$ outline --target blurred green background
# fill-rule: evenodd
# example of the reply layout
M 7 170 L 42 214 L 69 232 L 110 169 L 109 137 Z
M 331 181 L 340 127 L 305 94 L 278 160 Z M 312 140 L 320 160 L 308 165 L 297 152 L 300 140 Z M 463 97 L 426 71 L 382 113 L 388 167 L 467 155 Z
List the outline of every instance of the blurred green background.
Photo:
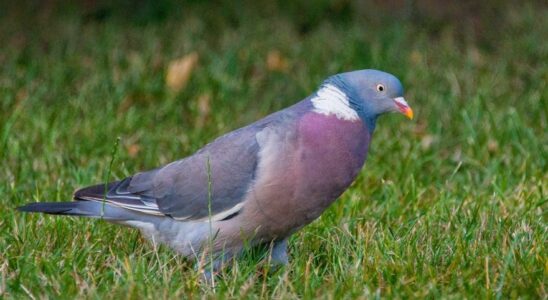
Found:
M 443 1 L 423 0 L 356 1 L 53 1 L 0 2 L 0 251 L 0 297 L 5 298 L 213 298 L 448 298 L 547 298 L 547 153 L 548 7 L 544 1 Z M 111 178 L 119 178 L 184 157 L 216 137 L 294 103 L 312 93 L 325 77 L 339 72 L 366 68 L 382 69 L 399 77 L 406 88 L 405 96 L 417 115 L 412 123 L 395 114 L 380 118 L 366 166 L 354 184 L 321 218 L 295 235 L 290 242 L 291 265 L 275 271 L 260 263 L 261 254 L 251 253 L 223 272 L 214 288 L 202 285 L 191 264 L 164 247 L 155 249 L 134 230 L 97 221 L 16 213 L 16 206 L 32 201 L 67 201 L 76 188 L 104 181 L 115 151 Z

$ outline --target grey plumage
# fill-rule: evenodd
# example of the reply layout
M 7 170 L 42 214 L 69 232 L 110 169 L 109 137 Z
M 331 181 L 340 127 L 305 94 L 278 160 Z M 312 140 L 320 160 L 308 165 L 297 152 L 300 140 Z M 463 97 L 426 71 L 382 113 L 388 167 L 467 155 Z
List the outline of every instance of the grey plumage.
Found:
M 89 187 L 76 191 L 73 202 L 51 203 L 32 203 L 19 208 L 21 211 L 103 218 L 109 221 L 138 228 L 155 243 L 166 243 L 184 256 L 195 257 L 205 250 L 206 242 L 213 239 L 213 253 L 222 253 L 224 258 L 238 254 L 245 243 L 253 244 L 274 242 L 273 260 L 279 263 L 287 263 L 286 237 L 315 219 L 351 184 L 364 163 L 377 117 L 384 112 L 397 111 L 413 116 L 402 97 L 403 89 L 398 80 L 390 74 L 372 70 L 364 70 L 336 75 L 328 79 L 316 93 L 296 104 L 245 127 L 224 135 L 204 147 L 193 155 L 153 170 L 139 173 L 119 181 Z M 208 188 L 211 184 L 211 196 Z

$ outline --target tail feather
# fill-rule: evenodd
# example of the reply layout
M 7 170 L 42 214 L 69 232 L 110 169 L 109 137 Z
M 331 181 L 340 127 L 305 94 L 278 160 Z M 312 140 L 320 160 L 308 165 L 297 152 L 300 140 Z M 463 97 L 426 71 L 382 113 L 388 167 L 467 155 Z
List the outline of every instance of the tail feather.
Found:
M 20 207 L 18 207 L 18 210 L 24 212 L 34 212 L 50 214 L 59 215 L 91 216 L 96 216 L 96 207 L 95 203 L 89 202 L 40 202 L 36 203 L 30 203 Z
M 133 219 L 134 213 L 130 211 L 104 203 L 96 201 L 75 201 L 73 202 L 46 202 L 30 203 L 17 208 L 20 212 L 43 213 L 57 215 L 67 215 L 87 217 L 103 218 L 111 220 L 124 220 Z

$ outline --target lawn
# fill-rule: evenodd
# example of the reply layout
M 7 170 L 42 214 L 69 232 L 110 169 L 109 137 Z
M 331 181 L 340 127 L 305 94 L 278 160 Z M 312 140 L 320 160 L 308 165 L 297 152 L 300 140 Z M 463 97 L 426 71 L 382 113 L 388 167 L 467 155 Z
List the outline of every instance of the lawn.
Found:
M 85 7 L 47 3 L 0 7 L 0 281 L 0 298 L 207 298 L 457 298 L 547 298 L 548 254 L 547 244 L 548 138 L 548 10 L 545 4 L 499 4 L 496 15 L 480 15 L 480 23 L 460 17 L 431 19 L 404 11 L 378 7 L 378 13 L 348 0 L 311 4 L 282 1 L 277 4 L 205 4 L 190 1 L 180 5 L 165 1 L 155 6 L 145 0 L 132 4 L 120 1 L 110 6 Z M 409 121 L 397 114 L 380 118 L 366 165 L 350 189 L 317 220 L 290 238 L 290 265 L 274 271 L 260 261 L 263 254 L 252 250 L 218 277 L 215 286 L 202 284 L 192 264 L 165 247 L 154 248 L 134 230 L 96 220 L 23 214 L 14 208 L 31 201 L 67 201 L 76 188 L 134 174 L 189 155 L 216 137 L 294 103 L 313 92 L 325 77 L 339 72 L 367 68 L 382 69 L 398 76 L 406 88 L 405 97 L 415 111 L 415 120 Z M 166 78 L 171 62 L 190 54 L 199 59 L 182 89 L 171 89 Z

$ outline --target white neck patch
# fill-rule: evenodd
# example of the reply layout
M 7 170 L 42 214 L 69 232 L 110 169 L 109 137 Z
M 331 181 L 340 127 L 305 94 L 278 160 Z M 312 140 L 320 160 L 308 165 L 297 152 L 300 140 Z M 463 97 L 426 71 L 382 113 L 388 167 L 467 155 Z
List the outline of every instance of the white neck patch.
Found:
M 314 112 L 319 113 L 325 115 L 334 115 L 338 118 L 343 120 L 354 121 L 360 119 L 357 113 L 354 109 L 350 107 L 349 99 L 345 93 L 335 86 L 331 84 L 325 84 L 317 91 L 316 96 L 311 99 L 314 108 Z

